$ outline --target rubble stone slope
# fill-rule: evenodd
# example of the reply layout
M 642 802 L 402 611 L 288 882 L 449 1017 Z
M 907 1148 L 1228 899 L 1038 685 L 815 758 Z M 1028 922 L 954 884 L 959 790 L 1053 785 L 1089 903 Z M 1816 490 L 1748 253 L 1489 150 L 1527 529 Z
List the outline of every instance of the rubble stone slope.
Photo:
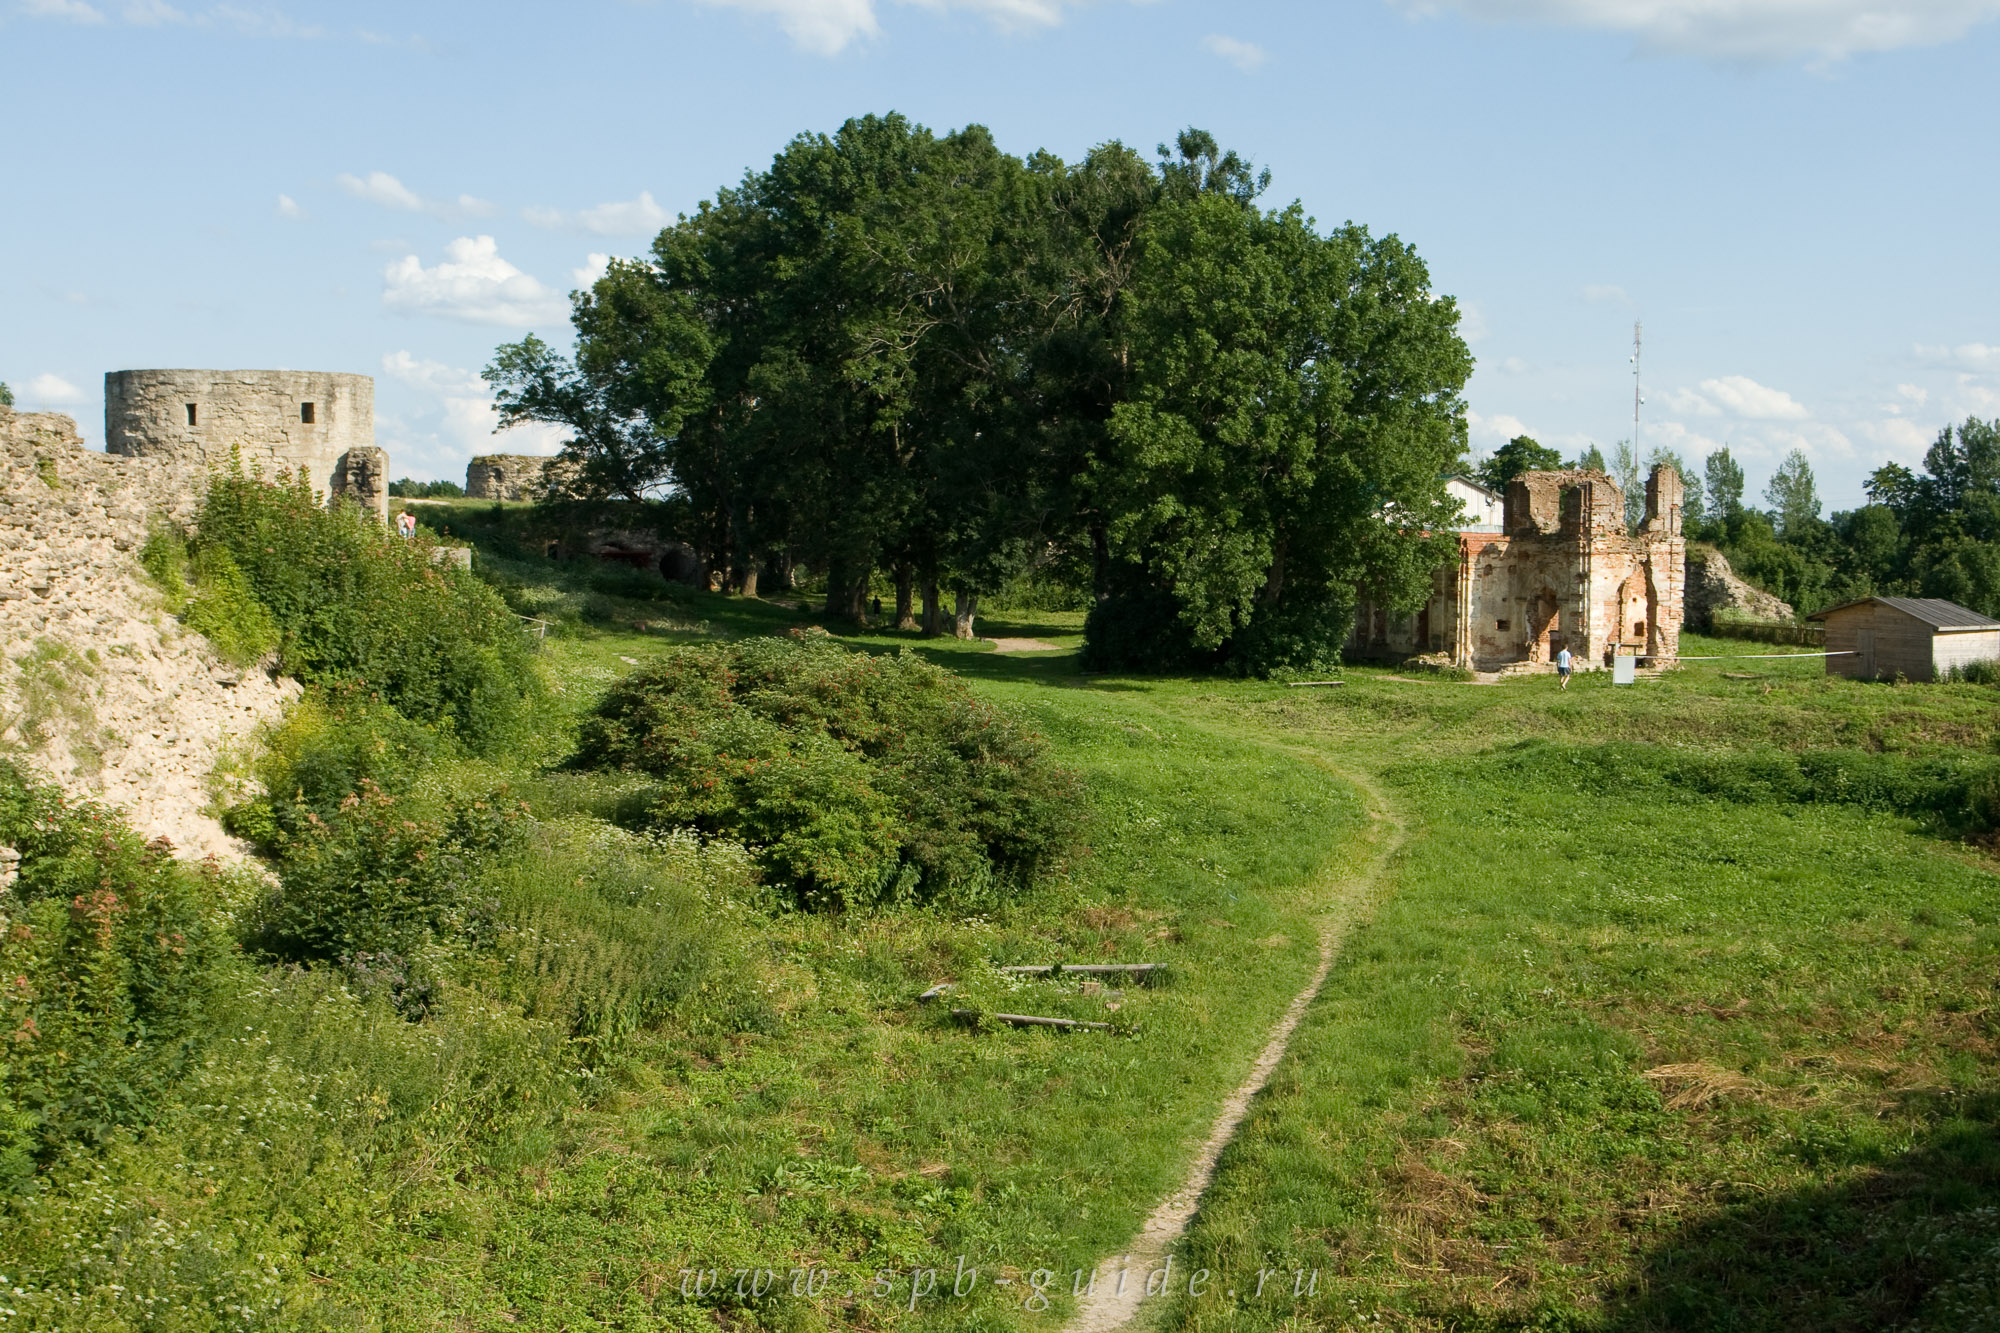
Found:
M 259 670 L 239 671 L 218 659 L 200 636 L 182 629 L 139 568 L 138 554 L 154 521 L 190 521 L 204 478 L 197 464 L 175 459 L 113 457 L 84 449 L 71 418 L 54 414 L 17 414 L 0 407 L 0 752 L 25 760 L 71 792 L 124 808 L 138 831 L 167 838 L 187 854 L 233 856 L 242 850 L 205 811 L 217 761 L 280 712 L 299 686 Z
M 1771 622 L 1789 622 L 1795 618 L 1794 607 L 1773 595 L 1753 586 L 1736 576 L 1726 558 L 1714 548 L 1689 547 L 1686 557 L 1686 611 L 1689 624 L 1705 629 L 1712 625 L 1718 612 L 1729 618 Z

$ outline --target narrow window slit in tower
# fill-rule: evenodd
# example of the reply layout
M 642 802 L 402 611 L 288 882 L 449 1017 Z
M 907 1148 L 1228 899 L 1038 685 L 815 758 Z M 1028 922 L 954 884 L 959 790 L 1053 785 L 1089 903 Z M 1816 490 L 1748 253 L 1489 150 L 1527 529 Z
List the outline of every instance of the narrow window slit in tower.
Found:
M 301 402 L 301 420 L 302 424 L 315 424 L 315 410 L 313 402 Z
M 198 412 L 197 404 L 193 403 L 185 404 L 186 410 L 187 425 L 194 426 L 198 424 L 197 420 Z

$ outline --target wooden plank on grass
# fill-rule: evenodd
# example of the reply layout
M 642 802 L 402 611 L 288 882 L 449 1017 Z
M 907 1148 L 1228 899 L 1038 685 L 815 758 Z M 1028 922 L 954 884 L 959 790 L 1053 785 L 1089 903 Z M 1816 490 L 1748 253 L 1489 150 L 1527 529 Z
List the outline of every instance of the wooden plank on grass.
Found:
M 1045 976 L 1055 974 L 1108 975 L 1117 974 L 1140 976 L 1165 971 L 1168 965 L 1156 963 L 1137 963 L 1133 964 L 1079 964 L 1011 965 L 998 968 L 1000 972 L 1016 975 Z
M 1016 1026 L 1039 1026 L 1070 1030 L 1113 1031 L 1113 1024 L 1063 1018 L 999 1013 L 987 1015 L 997 1021 Z M 951 1014 L 962 1021 L 975 1022 L 982 1016 L 979 1010 L 953 1009 Z

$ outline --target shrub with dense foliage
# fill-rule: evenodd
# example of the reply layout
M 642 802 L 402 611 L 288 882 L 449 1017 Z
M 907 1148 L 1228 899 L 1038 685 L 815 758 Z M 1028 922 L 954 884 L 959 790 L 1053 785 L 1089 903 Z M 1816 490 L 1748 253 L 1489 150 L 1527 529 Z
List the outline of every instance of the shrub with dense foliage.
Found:
M 305 480 L 282 475 L 274 482 L 238 471 L 214 479 L 199 516 L 194 562 L 198 575 L 207 551 L 226 553 L 274 624 L 285 670 L 312 684 L 360 684 L 409 717 L 436 725 L 479 753 L 495 753 L 519 734 L 538 689 L 530 640 L 500 597 L 466 571 L 433 563 L 434 543 L 427 539 L 402 540 L 387 532 L 371 514 L 349 503 L 324 506 Z
M 1049 759 L 1043 740 L 973 696 L 955 676 L 913 655 L 878 657 L 847 651 L 820 633 L 673 649 L 613 687 L 583 731 L 578 763 L 634 769 L 658 777 L 647 815 L 658 826 L 691 828 L 740 840 L 752 849 L 767 880 L 809 907 L 835 907 L 915 900 L 985 903 L 1027 883 L 1064 849 L 1072 829 L 1075 781 Z
M 143 842 L 115 813 L 97 805 L 69 803 L 55 787 L 30 780 L 10 764 L 0 763 L 0 841 L 21 853 L 19 879 L 0 901 L 0 1193 L 68 1145 L 103 1141 L 122 1128 L 146 1124 L 165 1088 L 188 1064 L 200 1036 L 204 1006 L 227 948 L 227 930 L 215 911 L 217 871 L 178 861 L 167 844 Z

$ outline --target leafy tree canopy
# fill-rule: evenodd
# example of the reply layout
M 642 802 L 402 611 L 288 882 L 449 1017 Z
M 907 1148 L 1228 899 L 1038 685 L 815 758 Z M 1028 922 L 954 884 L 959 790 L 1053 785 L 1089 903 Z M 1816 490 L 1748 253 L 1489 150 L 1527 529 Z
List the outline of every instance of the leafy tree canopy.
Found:
M 1503 493 L 1511 480 L 1525 472 L 1540 470 L 1560 470 L 1563 466 L 1561 455 L 1555 450 L 1542 445 L 1524 433 L 1513 438 L 1498 448 L 1475 472 L 1475 478 L 1490 489 Z

